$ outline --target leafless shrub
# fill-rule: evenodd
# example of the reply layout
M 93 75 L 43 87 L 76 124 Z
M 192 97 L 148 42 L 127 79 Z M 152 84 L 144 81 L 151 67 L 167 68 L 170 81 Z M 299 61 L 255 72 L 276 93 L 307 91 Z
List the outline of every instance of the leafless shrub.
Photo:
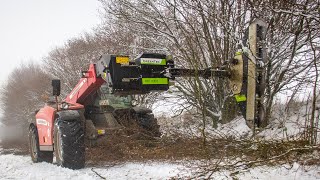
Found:
M 51 93 L 50 85 L 51 81 L 50 82 L 51 77 L 37 64 L 31 62 L 23 65 L 13 70 L 9 77 L 10 77 L 6 84 L 1 88 L 1 109 L 4 113 L 1 121 L 4 125 L 4 131 L 2 131 L 1 137 L 2 143 L 10 147 L 11 145 L 16 144 L 18 147 L 27 144 L 28 130 L 29 121 L 34 117 L 34 112 L 42 106 L 46 100 L 44 97 L 49 97 Z
M 305 88 L 305 84 L 312 82 L 315 77 L 310 71 L 317 72 L 313 57 L 319 57 L 318 51 L 313 51 L 319 47 L 317 39 L 320 31 L 315 27 L 319 20 L 318 9 L 319 5 L 314 1 L 299 0 L 294 2 L 258 1 L 219 1 L 211 2 L 205 0 L 189 1 L 133 1 L 129 0 L 113 1 L 101 1 L 105 10 L 105 16 L 114 19 L 114 23 L 122 24 L 136 34 L 136 39 L 145 39 L 152 48 L 171 53 L 180 67 L 197 68 L 215 67 L 222 65 L 224 61 L 229 60 L 237 49 L 237 45 L 243 45 L 241 40 L 244 36 L 245 28 L 253 18 L 260 18 L 269 23 L 267 39 L 267 62 L 264 67 L 266 71 L 266 86 L 265 99 L 266 117 L 262 126 L 267 126 L 272 113 L 272 106 L 277 95 L 282 92 L 287 91 L 295 94 Z M 189 104 L 199 109 L 200 114 L 211 117 L 215 125 L 220 120 L 222 108 L 226 102 L 228 95 L 228 88 L 223 80 L 216 79 L 206 80 L 197 77 L 193 78 L 179 79 L 177 86 Z

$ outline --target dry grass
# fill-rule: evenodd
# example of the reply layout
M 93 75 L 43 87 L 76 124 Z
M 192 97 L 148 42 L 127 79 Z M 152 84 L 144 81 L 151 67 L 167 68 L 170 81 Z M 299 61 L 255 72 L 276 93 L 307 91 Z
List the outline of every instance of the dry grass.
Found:
M 176 135 L 166 136 L 159 138 L 154 138 L 134 133 L 129 136 L 125 133 L 117 132 L 108 135 L 99 139 L 97 147 L 87 147 L 86 152 L 86 158 L 88 165 L 97 165 L 122 163 L 130 161 L 169 161 L 192 160 L 198 160 L 213 161 L 221 159 L 225 162 L 240 162 L 236 164 L 250 164 L 250 166 L 265 165 L 271 165 L 298 162 L 307 165 L 320 165 L 320 146 L 315 146 L 309 149 L 308 142 L 304 141 L 263 141 L 241 140 L 237 140 L 230 138 L 226 138 L 212 139 L 208 140 L 205 147 L 202 143 L 202 139 L 198 138 L 185 138 L 177 134 Z M 2 144 L 3 149 L 2 153 L 28 154 L 28 146 L 19 144 Z
M 89 164 L 95 165 L 107 163 L 121 163 L 129 161 L 148 161 L 152 160 L 161 161 L 199 160 L 203 160 L 207 161 L 221 159 L 223 158 L 225 162 L 234 162 L 238 161 L 242 163 L 251 162 L 258 162 L 250 165 L 279 164 L 296 162 L 311 164 L 320 164 L 319 156 L 317 153 L 320 150 L 316 148 L 304 148 L 308 146 L 306 141 L 273 142 L 261 141 L 261 142 L 246 140 L 241 141 L 232 139 L 210 139 L 204 147 L 200 138 L 191 139 L 183 138 L 178 136 L 172 137 L 163 137 L 159 139 L 148 140 L 144 139 L 138 139 L 131 137 L 124 137 L 115 135 L 100 139 L 99 146 L 87 149 L 86 159 Z M 295 149 L 291 152 L 286 152 L 291 149 Z M 274 159 L 273 157 L 278 157 Z
M 116 162 L 135 161 L 146 161 L 153 160 L 164 161 L 168 160 L 172 161 L 187 159 L 202 159 L 207 158 L 207 154 L 206 148 L 203 148 L 200 139 L 188 139 L 176 138 L 174 139 L 165 137 L 157 139 L 136 139 L 136 137 L 128 137 L 114 135 L 100 139 L 98 143 L 99 145 L 95 147 L 88 147 L 86 157 L 87 161 L 91 163 L 98 164 L 109 162 L 118 163 Z

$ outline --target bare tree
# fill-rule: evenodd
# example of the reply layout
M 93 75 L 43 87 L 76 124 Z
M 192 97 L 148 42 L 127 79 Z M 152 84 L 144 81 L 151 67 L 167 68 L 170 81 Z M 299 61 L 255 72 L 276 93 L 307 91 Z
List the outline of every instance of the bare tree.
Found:
M 50 96 L 51 88 L 50 90 L 51 77 L 37 64 L 31 62 L 27 64 L 23 64 L 19 67 L 13 70 L 9 77 L 10 77 L 5 85 L 1 89 L 1 109 L 4 113 L 2 118 L 2 122 L 8 129 L 13 128 L 17 132 L 4 134 L 4 141 L 8 137 L 12 137 L 11 140 L 13 141 L 20 142 L 25 145 L 27 142 L 28 123 L 30 119 L 34 118 L 34 112 L 42 106 L 43 106 L 46 99 L 44 97 Z
M 62 89 L 62 94 L 65 95 L 70 92 L 77 83 L 81 74 L 81 70 L 87 70 L 90 63 L 98 59 L 101 54 L 102 54 L 100 46 L 92 36 L 88 34 L 81 37 L 68 40 L 64 46 L 53 49 L 47 56 L 43 58 L 44 64 L 46 71 L 56 78 L 59 78 L 62 82 L 65 88 Z
M 275 1 L 267 0 L 259 1 L 243 0 L 215 1 L 199 0 L 195 1 L 183 0 L 165 0 L 155 1 L 145 0 L 141 1 L 127 0 L 107 1 L 101 0 L 106 12 L 106 17 L 116 19 L 115 23 L 123 24 L 122 28 L 127 28 L 137 36 L 152 42 L 153 49 L 161 49 L 165 52 L 172 54 L 179 66 L 198 69 L 203 68 L 220 66 L 226 61 L 231 59 L 239 44 L 244 45 L 241 41 L 244 36 L 248 23 L 256 18 L 263 19 L 269 25 L 267 35 L 267 62 L 264 66 L 266 73 L 266 89 L 264 93 L 266 114 L 262 126 L 267 126 L 271 117 L 271 112 L 275 97 L 285 91 L 297 94 L 309 83 L 318 81 L 313 81 L 315 74 L 311 72 L 314 62 L 312 46 L 318 47 L 319 27 L 319 2 L 306 0 L 288 1 Z M 206 116 L 210 116 L 216 123 L 221 117 L 221 110 L 225 103 L 229 93 L 227 85 L 220 79 L 207 80 L 196 77 L 189 79 L 180 80 L 177 84 L 180 91 L 184 93 L 184 98 Z
M 296 94 L 301 88 L 306 88 L 300 84 L 307 84 L 311 82 L 314 76 L 310 71 L 312 67 L 314 58 L 312 54 L 314 54 L 312 47 L 317 43 L 320 31 L 317 27 L 319 23 L 319 2 L 306 0 L 290 1 L 273 1 L 269 0 L 259 1 L 254 1 L 247 0 L 253 17 L 262 18 L 269 24 L 267 40 L 268 44 L 268 60 L 265 66 L 266 70 L 266 89 L 265 96 L 266 118 L 264 124 L 266 126 L 271 117 L 271 112 L 275 96 L 284 91 L 292 91 Z
M 134 33 L 153 42 L 154 49 L 161 49 L 165 52 L 172 54 L 177 64 L 182 67 L 199 69 L 203 68 L 220 66 L 226 61 L 232 58 L 232 54 L 236 51 L 237 45 L 244 32 L 243 28 L 247 22 L 246 14 L 244 12 L 245 7 L 243 3 L 235 1 L 200 1 L 178 0 L 172 1 L 168 0 L 156 1 L 142 0 L 144 1 L 119 0 L 121 1 L 102 1 L 109 18 L 112 14 L 120 22 L 126 24 L 130 29 Z M 212 79 L 208 80 L 197 77 L 189 79 L 183 79 L 177 82 L 177 86 L 184 94 L 184 98 L 191 104 L 199 109 L 204 115 L 212 118 L 215 125 L 221 116 L 221 110 L 225 101 L 229 93 L 226 83 L 220 79 Z

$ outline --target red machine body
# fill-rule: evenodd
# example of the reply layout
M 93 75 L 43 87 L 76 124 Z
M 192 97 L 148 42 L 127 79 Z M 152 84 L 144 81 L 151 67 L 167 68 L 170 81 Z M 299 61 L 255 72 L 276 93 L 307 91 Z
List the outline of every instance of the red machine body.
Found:
M 85 104 L 88 100 L 87 97 L 97 90 L 105 81 L 101 77 L 97 77 L 95 68 L 95 64 L 90 64 L 89 70 L 85 72 L 84 77 L 80 79 L 79 83 L 75 87 L 67 97 L 64 101 L 69 106 L 66 108 L 60 106 L 64 106 L 61 104 L 58 105 L 58 110 L 50 106 L 45 106 L 38 111 L 36 115 L 36 125 L 38 130 L 39 142 L 40 150 L 47 151 L 53 151 L 53 141 L 54 119 L 55 121 L 57 111 L 62 110 L 74 110 L 83 109 Z
M 87 97 L 100 88 L 103 83 L 105 82 L 101 77 L 97 77 L 96 69 L 95 68 L 95 64 L 90 64 L 89 69 L 85 74 L 83 74 L 84 77 L 80 79 L 80 81 L 78 83 L 68 96 L 66 97 L 65 102 L 72 104 L 80 103 L 84 105 L 86 105 Z
M 53 132 L 54 122 L 56 111 L 56 109 L 46 105 L 46 106 L 40 109 L 36 115 L 36 125 L 38 130 L 38 134 L 39 140 L 40 150 L 53 150 Z

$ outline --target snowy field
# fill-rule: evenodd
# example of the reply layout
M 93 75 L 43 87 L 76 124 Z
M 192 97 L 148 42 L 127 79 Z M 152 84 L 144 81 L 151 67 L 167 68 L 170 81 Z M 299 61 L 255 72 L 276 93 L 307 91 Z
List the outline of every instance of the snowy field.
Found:
M 163 163 L 128 163 L 120 165 L 110 167 L 110 166 L 95 168 L 97 167 L 88 167 L 84 169 L 78 170 L 72 170 L 65 168 L 59 167 L 53 164 L 45 163 L 39 163 L 33 164 L 29 156 L 21 156 L 9 154 L 7 155 L 0 155 L 0 179 L 50 179 L 54 180 L 59 179 L 73 179 L 77 180 L 98 179 L 104 179 L 100 177 L 94 172 L 96 172 L 107 179 L 111 179 L 115 180 L 119 179 L 169 179 L 170 177 L 178 175 L 180 171 L 183 167 L 182 165 Z
M 143 163 L 128 163 L 114 166 L 96 167 L 86 167 L 85 169 L 77 170 L 72 170 L 60 167 L 53 164 L 43 163 L 39 163 L 35 164 L 31 162 L 30 157 L 8 154 L 6 155 L 0 155 L 0 179 L 75 179 L 79 180 L 96 179 L 103 179 L 103 178 L 115 180 L 120 179 L 165 179 L 176 178 L 187 179 L 191 174 L 190 169 L 180 164 L 155 162 Z M 296 164 L 272 167 L 263 166 L 254 168 L 244 171 L 242 171 L 233 176 L 242 179 L 261 179 L 270 180 L 271 178 L 274 180 L 287 180 L 285 179 L 294 180 L 294 179 L 301 180 L 307 180 L 320 179 L 320 168 L 316 166 L 307 167 Z M 213 174 L 212 179 L 233 179 L 230 171 L 221 171 Z M 103 177 L 99 177 L 95 172 L 96 172 Z
M 233 179 L 237 178 L 241 180 L 250 180 L 254 179 L 269 180 L 311 180 L 320 179 L 320 167 L 318 166 L 306 167 L 295 163 L 292 165 L 286 165 L 273 167 L 263 166 L 249 169 L 238 174 L 236 172 L 235 178 L 232 178 L 229 171 L 217 172 L 213 174 L 212 179 Z

